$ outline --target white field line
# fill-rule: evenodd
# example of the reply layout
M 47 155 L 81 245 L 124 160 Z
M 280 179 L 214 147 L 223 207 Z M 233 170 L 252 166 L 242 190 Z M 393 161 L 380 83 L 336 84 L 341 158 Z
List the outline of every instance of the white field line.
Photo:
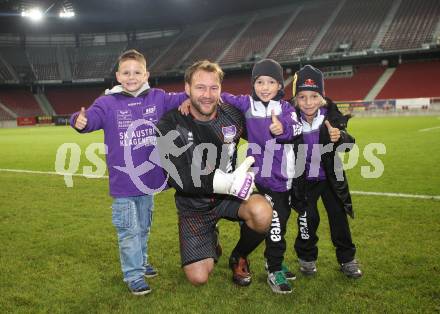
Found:
M 426 195 L 414 194 L 394 193 L 373 192 L 361 191 L 351 191 L 351 194 L 363 195 L 384 196 L 392 197 L 409 198 L 427 199 L 440 200 L 440 195 Z
M 20 169 L 4 169 L 0 168 L 0 172 L 5 172 L 24 173 L 35 174 L 54 175 L 60 175 L 64 176 L 65 175 L 82 177 L 98 179 L 108 179 L 108 176 L 105 176 L 87 175 L 76 173 L 63 173 L 43 171 L 26 170 Z
M 410 198 L 427 199 L 440 200 L 440 195 L 423 195 L 415 194 L 393 193 L 374 192 L 360 191 L 351 191 L 352 194 L 361 195 L 385 196 L 392 197 Z M 0 172 L 26 173 L 31 174 L 57 175 L 66 175 L 83 177 L 86 175 L 75 173 L 76 174 L 66 173 L 49 172 L 41 171 L 26 170 L 18 169 L 4 169 L 0 168 Z M 107 176 L 99 176 L 87 175 L 87 178 L 106 179 L 109 177 Z
M 435 126 L 437 127 L 433 127 L 424 129 L 420 129 L 417 131 L 421 132 L 432 131 L 430 130 L 439 129 L 440 127 L 440 126 Z

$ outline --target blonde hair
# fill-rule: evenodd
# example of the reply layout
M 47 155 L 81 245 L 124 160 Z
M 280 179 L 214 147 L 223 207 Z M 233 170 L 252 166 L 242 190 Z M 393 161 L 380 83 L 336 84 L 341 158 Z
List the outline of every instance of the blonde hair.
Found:
M 118 68 L 119 68 L 122 62 L 129 60 L 135 60 L 144 65 L 145 69 L 147 69 L 147 66 L 146 59 L 143 54 L 134 49 L 131 49 L 124 52 L 119 56 L 118 61 Z
M 202 60 L 196 62 L 186 69 L 185 73 L 184 78 L 185 83 L 191 84 L 192 78 L 195 72 L 199 70 L 217 74 L 220 82 L 221 83 L 223 79 L 224 75 L 224 73 L 220 66 L 216 63 L 212 62 L 208 60 Z

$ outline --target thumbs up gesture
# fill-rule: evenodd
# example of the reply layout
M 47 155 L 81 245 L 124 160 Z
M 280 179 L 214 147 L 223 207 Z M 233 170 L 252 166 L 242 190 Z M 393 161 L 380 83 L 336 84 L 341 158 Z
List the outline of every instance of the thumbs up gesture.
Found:
M 340 130 L 337 128 L 333 128 L 328 120 L 325 120 L 325 124 L 328 130 L 331 142 L 335 143 L 336 142 L 340 139 L 341 135 Z
M 81 107 L 81 109 L 75 123 L 75 128 L 79 130 L 83 130 L 86 127 L 87 123 L 86 111 L 84 107 Z
M 273 109 L 272 108 L 271 114 L 272 122 L 269 127 L 270 132 L 274 135 L 277 136 L 283 134 L 283 126 L 281 122 L 280 122 L 278 118 L 275 114 Z

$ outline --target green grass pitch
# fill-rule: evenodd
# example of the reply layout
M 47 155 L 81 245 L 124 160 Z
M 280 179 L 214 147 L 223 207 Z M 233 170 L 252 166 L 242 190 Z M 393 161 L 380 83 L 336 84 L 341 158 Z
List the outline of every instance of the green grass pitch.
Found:
M 132 296 L 123 282 L 120 270 L 115 231 L 111 223 L 111 199 L 108 195 L 108 183 L 106 179 L 88 179 L 81 176 L 73 177 L 74 187 L 67 188 L 62 176 L 55 175 L 8 172 L 0 169 L 0 312 L 49 313 L 67 312 L 72 313 L 286 313 L 392 313 L 427 313 L 440 312 L 440 200 L 381 196 L 353 195 L 356 219 L 350 221 L 354 241 L 357 246 L 357 256 L 365 276 L 357 281 L 346 278 L 339 272 L 330 238 L 325 210 L 320 207 L 321 217 L 318 266 L 318 275 L 310 279 L 298 274 L 291 295 L 275 295 L 266 283 L 262 245 L 250 256 L 254 282 L 247 288 L 238 288 L 232 284 L 226 258 L 238 239 L 237 224 L 226 221 L 220 222 L 221 238 L 225 255 L 221 258 L 207 284 L 197 288 L 188 284 L 180 267 L 177 231 L 177 220 L 172 190 L 156 195 L 155 215 L 149 244 L 150 260 L 159 271 L 159 276 L 148 281 L 153 290 L 151 294 L 141 297 Z M 360 153 L 357 165 L 348 171 L 351 190 L 440 196 L 440 128 L 440 116 L 424 117 L 352 118 L 349 130 L 356 138 Z M 81 135 L 68 127 L 34 127 L 34 128 L 0 129 L 0 168 L 54 172 L 57 147 L 64 143 L 77 143 L 81 148 L 80 175 L 83 167 L 93 165 L 85 158 L 85 149 L 90 143 L 103 141 L 103 132 Z M 361 177 L 361 166 L 371 166 L 362 154 L 367 143 L 384 143 L 387 154 L 376 156 L 384 163 L 384 172 L 380 178 L 368 179 Z M 292 213 L 288 226 L 286 262 L 293 271 L 299 272 L 293 247 L 296 213 Z

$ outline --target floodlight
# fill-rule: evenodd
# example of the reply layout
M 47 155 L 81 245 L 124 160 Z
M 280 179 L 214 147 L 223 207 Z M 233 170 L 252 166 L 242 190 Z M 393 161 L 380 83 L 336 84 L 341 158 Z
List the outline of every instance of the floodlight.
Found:
M 75 12 L 71 11 L 62 11 L 59 13 L 59 17 L 62 18 L 73 18 L 75 16 Z
M 27 11 L 24 11 L 21 13 L 22 17 L 26 17 L 32 20 L 33 21 L 38 21 L 42 20 L 43 16 L 43 15 L 42 11 L 38 8 L 33 8 Z

